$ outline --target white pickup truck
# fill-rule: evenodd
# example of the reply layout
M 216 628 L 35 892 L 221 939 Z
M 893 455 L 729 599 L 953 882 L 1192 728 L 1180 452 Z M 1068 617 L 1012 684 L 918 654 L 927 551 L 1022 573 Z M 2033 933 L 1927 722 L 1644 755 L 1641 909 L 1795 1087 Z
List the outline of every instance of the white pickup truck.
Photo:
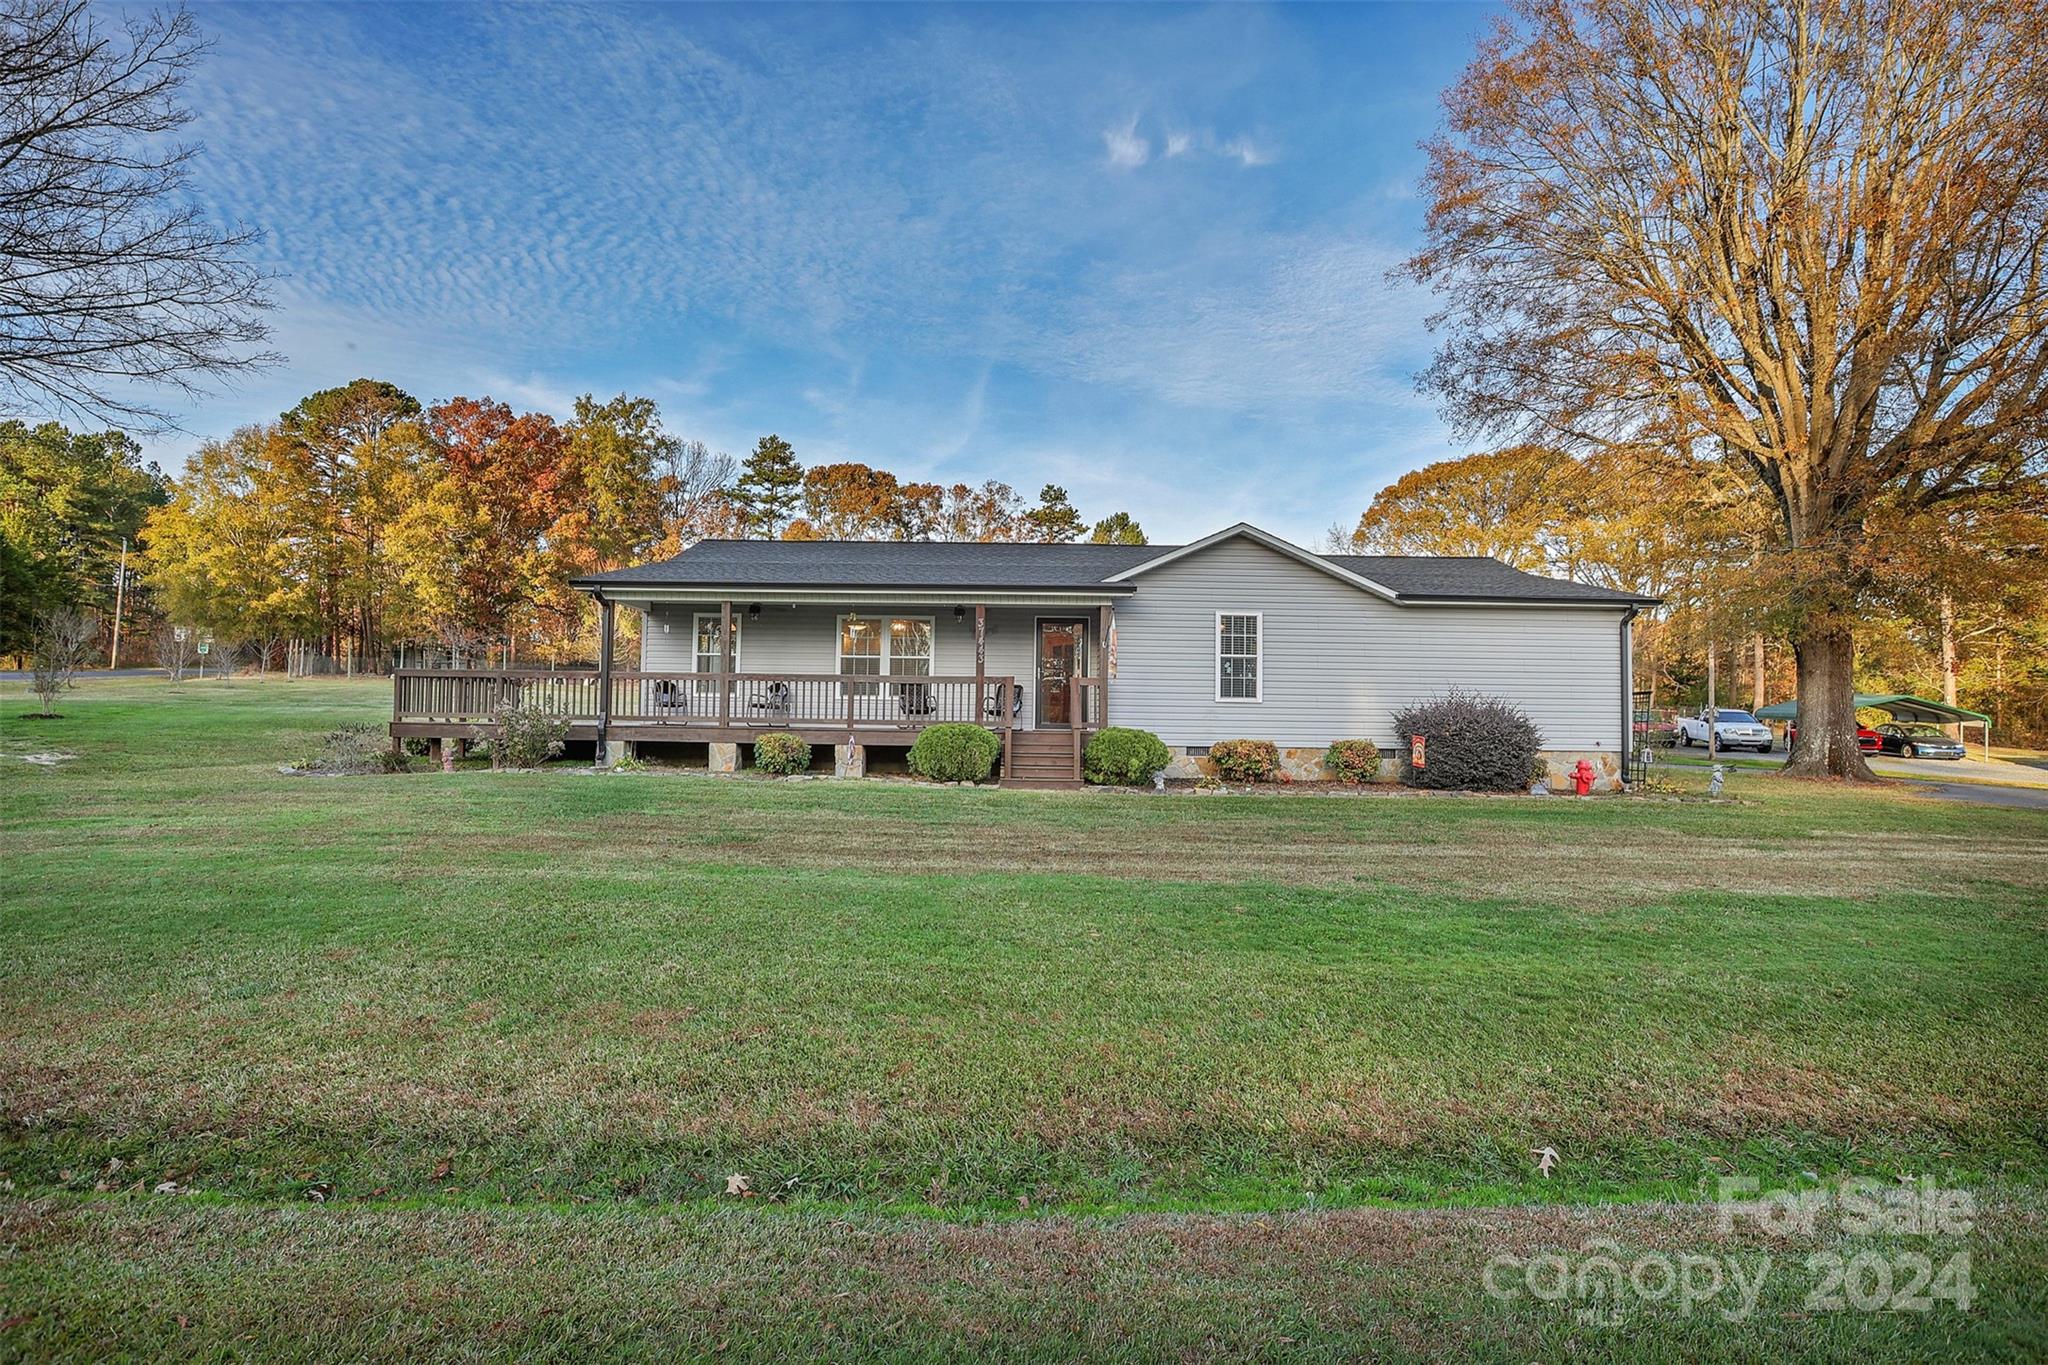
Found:
M 1712 716 L 1714 746 L 1718 751 L 1750 748 L 1767 753 L 1773 748 L 1774 736 L 1770 728 L 1744 710 L 1720 709 L 1716 711 L 1703 710 L 1699 715 L 1681 718 L 1678 723 L 1676 743 L 1681 747 L 1704 746 L 1708 744 L 1708 727 Z

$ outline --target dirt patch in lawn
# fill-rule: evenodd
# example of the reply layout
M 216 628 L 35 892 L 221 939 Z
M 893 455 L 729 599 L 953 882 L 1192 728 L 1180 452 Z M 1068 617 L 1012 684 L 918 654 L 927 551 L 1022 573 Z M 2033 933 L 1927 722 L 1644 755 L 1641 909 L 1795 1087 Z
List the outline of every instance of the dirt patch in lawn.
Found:
M 1117 879 L 1331 886 L 1376 882 L 1481 897 L 1570 902 L 1595 911 L 1603 904 L 1636 904 L 1694 891 L 1857 898 L 1900 892 L 1954 893 L 1981 884 L 2048 889 L 2048 839 L 1887 834 L 1759 839 L 1717 839 L 1707 867 L 1698 854 L 1672 845 L 1539 832 L 1524 825 L 1465 824 L 1451 834 L 1420 837 L 1374 827 L 1276 822 L 1245 829 L 1210 826 L 1198 818 L 1134 827 L 1120 821 L 1051 827 L 1017 819 L 996 828 L 987 822 L 935 823 L 813 809 L 798 813 L 764 812 L 746 828 L 707 823 L 697 811 L 688 820 L 640 812 L 611 816 L 600 833 L 558 827 L 502 840 L 500 852 L 531 851 L 538 845 L 567 854 L 600 837 L 608 852 L 661 867 L 681 854 L 705 861 L 749 866 L 829 869 L 886 864 L 893 873 L 955 876 L 1060 873 Z M 462 847 L 478 855 L 498 841 L 483 831 L 463 838 Z M 413 849 L 410 853 L 431 867 L 444 851 Z

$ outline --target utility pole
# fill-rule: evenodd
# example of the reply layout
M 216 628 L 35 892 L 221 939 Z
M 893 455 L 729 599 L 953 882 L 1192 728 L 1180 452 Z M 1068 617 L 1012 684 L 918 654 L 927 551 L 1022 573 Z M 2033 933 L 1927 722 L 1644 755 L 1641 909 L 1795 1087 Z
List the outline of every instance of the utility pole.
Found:
M 117 600 L 113 628 L 109 670 L 118 669 L 118 656 L 120 640 L 122 614 L 124 605 L 126 571 L 125 567 L 128 543 L 126 537 L 122 537 L 119 565 L 117 576 Z

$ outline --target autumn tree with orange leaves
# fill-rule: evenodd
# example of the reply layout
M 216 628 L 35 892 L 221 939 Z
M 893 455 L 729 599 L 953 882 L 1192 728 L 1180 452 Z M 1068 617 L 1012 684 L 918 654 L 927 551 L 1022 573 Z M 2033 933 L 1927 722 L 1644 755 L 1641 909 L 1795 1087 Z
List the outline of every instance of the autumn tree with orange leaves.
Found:
M 1580 452 L 1697 451 L 1735 466 L 1772 519 L 1774 539 L 1757 570 L 1789 612 L 1802 725 L 1791 773 L 1868 777 L 1855 743 L 1852 678 L 1857 637 L 1878 572 L 1872 522 L 2041 496 L 2048 425 L 2048 115 L 2048 9 L 2018 0 L 1917 0 L 1913 3 L 1636 0 L 1520 0 L 1446 98 L 1447 131 L 1429 144 L 1427 241 L 1407 270 L 1442 296 L 1440 353 L 1423 379 L 1458 428 Z
M 572 487 L 563 455 L 566 442 L 562 429 L 546 414 L 516 414 L 500 401 L 458 397 L 433 406 L 426 416 L 435 451 L 393 536 L 407 583 L 422 614 L 443 642 L 458 655 L 506 634 L 516 612 L 539 596 L 545 587 L 544 533 L 563 513 Z

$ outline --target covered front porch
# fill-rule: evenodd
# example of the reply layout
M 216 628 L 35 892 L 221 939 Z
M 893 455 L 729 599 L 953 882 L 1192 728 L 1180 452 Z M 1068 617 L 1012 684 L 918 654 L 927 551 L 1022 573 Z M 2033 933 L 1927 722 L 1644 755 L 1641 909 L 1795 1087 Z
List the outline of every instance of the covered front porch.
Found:
M 713 769 L 731 770 L 741 746 L 770 731 L 792 732 L 816 745 L 833 745 L 842 773 L 863 770 L 865 747 L 908 747 L 926 727 L 944 723 L 983 724 L 1003 741 L 999 775 L 1009 782 L 1077 783 L 1086 738 L 1109 721 L 1112 611 L 1108 603 L 792 600 L 753 601 L 665 594 L 623 601 L 600 594 L 600 658 L 597 670 L 402 670 L 394 675 L 393 739 L 474 740 L 495 734 L 497 711 L 508 704 L 536 705 L 570 718 L 570 740 L 594 744 L 600 762 L 616 761 L 641 743 L 707 742 Z M 623 671 L 615 666 L 618 607 L 641 612 L 641 668 Z

